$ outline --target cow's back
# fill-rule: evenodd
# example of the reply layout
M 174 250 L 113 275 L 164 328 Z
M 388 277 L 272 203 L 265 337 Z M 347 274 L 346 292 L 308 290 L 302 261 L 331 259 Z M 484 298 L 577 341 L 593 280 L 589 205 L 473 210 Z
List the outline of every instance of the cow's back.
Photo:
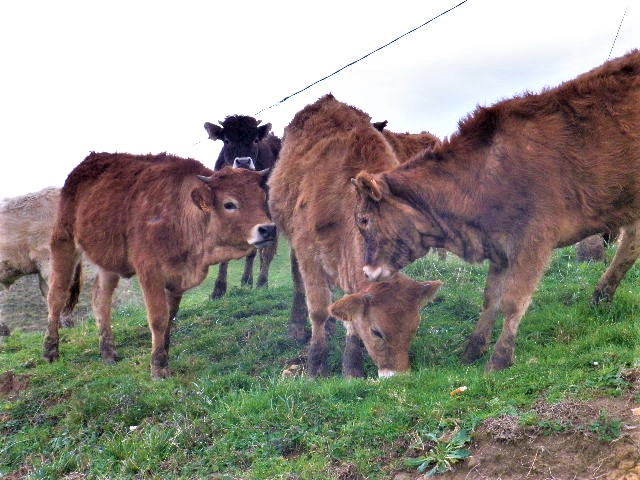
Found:
M 404 163 L 420 152 L 428 148 L 432 148 L 438 145 L 440 141 L 437 137 L 427 132 L 415 134 L 405 133 L 399 133 L 383 129 L 382 133 L 385 139 L 390 145 L 394 152 L 398 161 Z
M 60 188 L 50 187 L 37 192 L 27 194 L 22 196 L 5 199 L 0 204 L 0 281 L 11 281 L 10 277 L 15 277 L 26 274 L 37 273 L 39 264 L 48 262 L 49 254 L 49 239 L 60 196 Z M 10 275 L 10 270 L 14 271 L 14 275 Z
M 398 165 L 388 144 L 377 130 L 370 125 L 370 117 L 359 110 L 344 104 L 327 95 L 298 113 L 286 129 L 279 158 L 269 181 L 270 198 L 269 205 L 273 220 L 283 231 L 300 255 L 302 246 L 315 249 L 322 258 L 328 271 L 344 270 L 346 262 L 350 265 L 359 262 L 362 258 L 345 258 L 354 255 L 352 242 L 359 242 L 350 206 L 355 202 L 355 191 L 349 180 L 361 169 L 378 172 Z M 354 287 L 339 285 L 347 292 Z M 353 277 L 353 271 L 348 276 Z
M 62 190 L 59 213 L 56 224 L 58 235 L 73 236 L 92 262 L 126 277 L 135 273 L 130 257 L 135 248 L 152 248 L 135 244 L 141 242 L 135 235 L 141 230 L 136 226 L 151 224 L 161 218 L 179 221 L 184 215 L 179 206 L 183 200 L 179 186 L 188 176 L 192 182 L 197 182 L 196 175 L 209 175 L 213 172 L 194 160 L 180 158 L 165 154 L 155 155 L 135 155 L 120 153 L 91 153 L 68 177 Z

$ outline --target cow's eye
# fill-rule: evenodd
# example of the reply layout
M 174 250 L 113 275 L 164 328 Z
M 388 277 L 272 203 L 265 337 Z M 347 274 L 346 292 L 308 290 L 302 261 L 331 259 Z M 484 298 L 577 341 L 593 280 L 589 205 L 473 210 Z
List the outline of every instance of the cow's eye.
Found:
M 228 211 L 232 211 L 238 209 L 238 205 L 234 202 L 230 201 L 226 201 L 225 203 L 224 201 L 223 207 Z
M 369 221 L 369 219 L 365 216 L 360 216 L 358 220 L 358 222 L 361 227 L 365 227 L 368 225 Z
M 254 144 L 258 144 L 259 143 L 259 139 L 255 138 L 257 139 L 254 139 Z
M 374 336 L 379 338 L 380 339 L 384 340 L 385 338 L 382 332 L 376 328 L 374 327 L 375 328 L 371 328 L 371 332 Z

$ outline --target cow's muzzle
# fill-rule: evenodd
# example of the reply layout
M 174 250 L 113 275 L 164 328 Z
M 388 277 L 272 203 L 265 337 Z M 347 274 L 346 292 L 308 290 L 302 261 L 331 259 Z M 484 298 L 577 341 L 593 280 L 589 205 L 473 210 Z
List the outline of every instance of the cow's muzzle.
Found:
M 276 225 L 272 223 L 267 223 L 265 224 L 259 224 L 253 227 L 248 243 L 258 248 L 265 247 L 271 245 L 275 241 L 277 233 Z
M 246 169 L 254 171 L 256 170 L 255 165 L 252 158 L 250 157 L 236 157 L 234 160 L 233 164 L 233 168 L 239 168 Z

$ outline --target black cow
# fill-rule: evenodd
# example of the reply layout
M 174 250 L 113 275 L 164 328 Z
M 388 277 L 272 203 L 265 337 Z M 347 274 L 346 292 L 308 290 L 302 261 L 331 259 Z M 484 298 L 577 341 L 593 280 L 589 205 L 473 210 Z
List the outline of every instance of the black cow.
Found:
M 271 169 L 277 160 L 281 146 L 281 140 L 271 132 L 271 124 L 260 125 L 261 121 L 249 116 L 237 115 L 227 116 L 219 125 L 206 122 L 204 126 L 211 140 L 220 140 L 224 143 L 213 170 L 219 170 L 226 166 L 260 171 L 266 169 Z M 272 246 L 260 249 L 260 271 L 257 282 L 256 287 L 267 286 L 269 266 L 277 250 L 277 239 Z M 227 269 L 228 263 L 221 263 L 211 298 L 215 299 L 223 296 L 227 288 Z M 251 286 L 253 282 L 253 265 L 256 254 L 255 249 L 251 254 L 247 255 L 243 274 L 241 280 L 241 284 Z

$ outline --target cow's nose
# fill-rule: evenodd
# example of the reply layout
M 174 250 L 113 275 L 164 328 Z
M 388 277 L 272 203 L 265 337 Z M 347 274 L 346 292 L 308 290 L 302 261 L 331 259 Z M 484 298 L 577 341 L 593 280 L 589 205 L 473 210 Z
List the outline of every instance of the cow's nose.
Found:
M 276 233 L 276 228 L 275 224 L 271 223 L 272 224 L 263 224 L 258 226 L 258 233 L 261 237 L 263 241 L 269 241 L 275 239 Z
M 241 168 L 251 170 L 255 170 L 255 165 L 251 157 L 236 157 L 233 164 L 233 168 Z

